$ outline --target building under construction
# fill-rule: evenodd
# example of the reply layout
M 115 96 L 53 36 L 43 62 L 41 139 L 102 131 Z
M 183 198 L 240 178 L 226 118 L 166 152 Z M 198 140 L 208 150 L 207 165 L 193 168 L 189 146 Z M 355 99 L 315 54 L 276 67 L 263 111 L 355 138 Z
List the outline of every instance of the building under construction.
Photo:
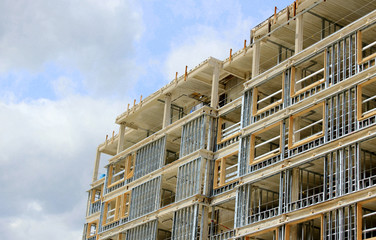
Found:
M 286 240 L 295 239 L 376 239 L 376 0 L 300 0 L 279 11 L 251 30 L 250 40 L 244 42 L 244 48 L 235 52 L 229 51 L 229 57 L 224 60 L 209 58 L 196 67 L 173 79 L 170 83 L 144 99 L 138 100 L 115 120 L 120 129 L 98 146 L 93 177 L 89 192 L 83 239 L 142 240 L 244 239 Z M 106 159 L 106 175 L 98 176 L 101 158 Z

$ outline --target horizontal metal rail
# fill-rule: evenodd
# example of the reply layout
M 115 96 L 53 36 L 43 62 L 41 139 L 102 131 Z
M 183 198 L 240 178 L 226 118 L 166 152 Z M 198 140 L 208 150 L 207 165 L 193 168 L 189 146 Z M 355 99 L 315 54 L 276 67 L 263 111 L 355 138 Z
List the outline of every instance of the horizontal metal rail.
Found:
M 374 41 L 374 42 L 362 48 L 362 52 L 363 51 L 376 45 L 376 41 Z
M 366 229 L 361 232 L 365 233 L 373 231 L 376 231 L 376 227 L 368 229 Z
M 321 119 L 317 121 L 302 128 L 294 131 L 296 132 L 294 133 L 298 133 L 302 131 L 315 125 L 319 123 L 323 122 L 323 119 Z
M 306 80 L 324 71 L 326 69 L 324 68 L 323 68 L 319 70 L 301 79 L 295 82 L 295 84 L 297 84 Z
M 376 215 L 376 210 L 375 212 L 367 213 L 369 214 L 364 214 L 363 217 L 364 218 Z
M 257 160 L 268 155 L 272 153 L 277 152 L 281 149 L 277 148 L 264 154 L 255 158 L 254 160 Z
M 267 99 L 268 99 L 280 93 L 282 93 L 282 89 L 278 91 L 264 98 L 263 98 L 257 102 L 258 104 L 266 100 Z
M 124 173 L 125 171 L 126 170 L 121 170 L 123 171 L 120 171 L 112 176 L 112 178 L 116 177 Z
M 240 132 L 240 122 L 237 123 L 223 130 L 222 131 L 222 138 L 229 136 L 238 132 L 239 130 Z
M 375 110 L 376 108 L 376 107 L 374 108 L 373 108 L 363 113 L 363 115 L 365 115 Z
M 365 103 L 372 100 L 376 98 L 376 95 L 373 96 L 369 98 L 368 98 L 361 103 Z
M 276 140 L 280 138 L 280 136 L 277 136 L 273 138 L 261 143 L 257 145 L 255 145 L 255 148 L 257 148 L 264 145 Z

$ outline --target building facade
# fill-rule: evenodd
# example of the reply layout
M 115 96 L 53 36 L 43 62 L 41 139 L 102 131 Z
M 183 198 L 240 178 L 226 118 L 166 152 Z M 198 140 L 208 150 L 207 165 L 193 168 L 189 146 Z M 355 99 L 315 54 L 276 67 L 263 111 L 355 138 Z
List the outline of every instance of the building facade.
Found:
M 135 239 L 149 240 L 232 239 L 357 239 L 376 239 L 376 0 L 300 0 L 278 12 L 251 30 L 250 43 L 244 42 L 244 48 L 234 53 L 230 49 L 229 58 L 222 60 L 209 58 L 196 67 L 180 76 L 145 99 L 141 98 L 115 119 L 120 131 L 98 146 L 92 183 L 90 188 L 83 236 L 84 240 L 110 239 L 114 240 Z M 105 176 L 98 177 L 98 169 L 103 155 L 109 155 Z

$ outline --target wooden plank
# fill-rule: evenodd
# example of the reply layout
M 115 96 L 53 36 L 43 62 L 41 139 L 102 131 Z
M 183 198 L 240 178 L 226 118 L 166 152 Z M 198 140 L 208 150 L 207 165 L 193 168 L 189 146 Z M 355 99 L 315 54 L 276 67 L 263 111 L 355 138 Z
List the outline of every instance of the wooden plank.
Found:
M 221 166 L 221 162 L 223 158 L 215 160 L 214 175 L 214 179 L 213 188 L 215 189 L 219 187 L 218 184 L 218 176 L 219 178 L 218 170 L 218 166 Z
M 375 82 L 376 81 L 376 77 L 365 82 L 361 83 L 357 86 L 357 118 L 359 121 L 370 117 L 374 115 L 376 115 L 376 108 L 375 110 L 364 115 L 363 116 L 362 107 L 362 91 L 363 87 Z
M 217 132 L 217 144 L 220 144 L 222 137 L 222 124 L 223 120 L 220 116 L 218 119 Z
M 257 101 L 258 95 L 258 88 L 256 87 L 255 86 L 253 90 L 252 103 L 253 101 L 252 108 L 252 114 L 254 117 L 257 112 L 257 105 L 258 99 Z
M 361 203 L 357 203 L 357 215 L 356 213 L 357 219 L 356 218 L 357 223 L 357 240 L 362 240 L 362 205 Z
M 226 158 L 222 158 L 221 160 L 221 164 L 220 167 L 221 165 L 220 181 L 220 186 L 223 186 L 225 184 L 226 170 Z

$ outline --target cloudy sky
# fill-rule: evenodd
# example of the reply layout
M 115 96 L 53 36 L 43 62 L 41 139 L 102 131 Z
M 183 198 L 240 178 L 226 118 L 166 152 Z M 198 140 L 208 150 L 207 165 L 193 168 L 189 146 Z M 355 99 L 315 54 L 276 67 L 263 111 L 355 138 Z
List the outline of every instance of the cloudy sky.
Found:
M 0 0 L 0 150 L 0 239 L 7 240 L 81 239 L 88 189 L 90 184 L 97 145 L 104 141 L 106 135 L 119 130 L 114 123 L 115 117 L 124 111 L 128 103 L 142 95 L 147 96 L 172 80 L 176 71 L 183 73 L 185 66 L 193 67 L 210 56 L 224 60 L 231 48 L 235 51 L 242 48 L 244 39 L 249 43 L 249 30 L 274 12 L 275 0 L 217 0 L 194 1 L 154 0 L 128 1 L 124 0 L 33 0 Z M 278 9 L 282 9 L 293 1 L 280 0 L 277 4 Z

